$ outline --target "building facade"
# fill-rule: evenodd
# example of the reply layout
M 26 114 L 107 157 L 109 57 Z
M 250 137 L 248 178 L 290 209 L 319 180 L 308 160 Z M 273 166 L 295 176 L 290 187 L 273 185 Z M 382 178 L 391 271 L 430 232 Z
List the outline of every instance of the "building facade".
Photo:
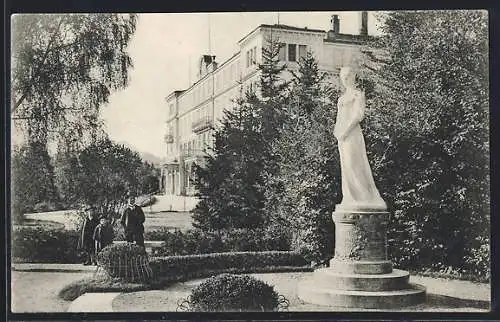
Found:
M 287 64 L 287 70 L 298 70 L 298 60 L 309 51 L 315 56 L 320 70 L 328 73 L 335 79 L 342 66 L 356 64 L 360 56 L 360 46 L 367 36 L 367 16 L 365 12 L 360 15 L 360 35 L 339 34 L 339 19 L 337 15 L 332 15 L 332 30 L 326 31 L 282 25 L 260 25 L 239 41 L 239 51 L 221 64 L 217 63 L 214 55 L 204 55 L 200 58 L 197 81 L 187 89 L 175 91 L 166 97 L 167 112 L 165 141 L 166 147 L 166 154 L 162 168 L 161 183 L 163 194 L 174 195 L 192 196 L 195 192 L 192 182 L 193 164 L 202 164 L 205 147 L 212 146 L 212 135 L 214 128 L 221 119 L 225 110 L 234 108 L 234 99 L 241 97 L 249 88 L 258 90 L 259 78 L 258 66 L 262 61 L 262 48 L 266 46 L 267 40 L 271 37 L 279 40 L 282 45 L 280 51 L 280 60 Z M 290 72 L 285 72 L 281 75 L 284 80 L 292 77 Z

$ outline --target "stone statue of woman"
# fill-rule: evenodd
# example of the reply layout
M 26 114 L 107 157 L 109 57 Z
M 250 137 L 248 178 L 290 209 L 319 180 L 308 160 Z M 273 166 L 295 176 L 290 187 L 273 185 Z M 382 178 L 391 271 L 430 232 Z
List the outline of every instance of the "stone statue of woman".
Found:
M 338 108 L 334 134 L 338 141 L 338 147 L 340 156 L 341 172 L 341 181 L 343 198 L 341 203 L 337 205 L 336 210 L 386 210 L 387 206 L 375 185 L 371 170 L 366 153 L 365 143 L 359 122 L 364 118 L 365 100 L 364 92 L 356 88 L 355 81 L 355 71 L 350 67 L 343 67 L 340 72 L 340 79 L 345 91 L 338 101 L 337 108 Z

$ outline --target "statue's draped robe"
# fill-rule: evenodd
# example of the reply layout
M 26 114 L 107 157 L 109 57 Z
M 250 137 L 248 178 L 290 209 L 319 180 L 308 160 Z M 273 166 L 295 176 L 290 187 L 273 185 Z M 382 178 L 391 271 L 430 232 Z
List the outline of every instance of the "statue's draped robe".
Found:
M 338 102 L 338 109 L 336 123 L 335 127 L 337 135 L 345 135 L 345 139 L 338 141 L 338 147 L 340 156 L 342 192 L 343 198 L 341 204 L 336 207 L 340 208 L 353 209 L 386 209 L 386 205 L 375 185 L 371 170 L 366 153 L 365 143 L 359 122 L 363 119 L 364 115 L 365 103 L 364 93 L 355 90 L 352 94 L 342 96 Z

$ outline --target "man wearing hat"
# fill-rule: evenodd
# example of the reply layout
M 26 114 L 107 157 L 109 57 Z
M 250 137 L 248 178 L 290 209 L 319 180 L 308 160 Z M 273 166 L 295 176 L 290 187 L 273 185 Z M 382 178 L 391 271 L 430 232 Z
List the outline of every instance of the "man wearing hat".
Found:
M 99 221 L 93 210 L 91 206 L 84 206 L 84 210 L 85 216 L 80 236 L 78 243 L 78 249 L 82 250 L 85 254 L 85 259 L 83 264 L 88 265 L 95 264 L 95 250 L 93 236 L 95 229 L 99 223 Z
M 123 213 L 120 222 L 124 229 L 125 233 L 126 241 L 130 243 L 135 241 L 137 245 L 144 247 L 144 226 L 145 216 L 143 212 L 141 207 L 135 204 L 135 196 L 130 196 L 128 200 L 128 204 Z

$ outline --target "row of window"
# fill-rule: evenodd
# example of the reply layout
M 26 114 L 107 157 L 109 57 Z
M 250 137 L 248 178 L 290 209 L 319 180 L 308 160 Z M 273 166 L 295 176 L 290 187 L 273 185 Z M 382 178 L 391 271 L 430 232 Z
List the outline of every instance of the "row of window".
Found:
M 305 58 L 306 56 L 307 51 L 307 47 L 306 45 L 290 44 L 281 43 L 279 54 L 279 60 L 282 61 L 298 62 L 301 58 Z
M 197 121 L 197 120 L 209 118 L 211 115 L 211 104 L 207 104 L 203 107 L 198 109 L 190 112 L 183 116 L 179 119 L 180 133 L 181 137 L 184 137 L 190 135 L 192 131 L 192 126 L 193 122 Z
M 223 67 L 222 71 L 217 72 L 216 76 L 216 86 L 217 84 L 216 91 L 218 92 L 228 87 L 233 85 L 239 79 L 240 71 L 239 64 L 234 62 L 231 65 Z
M 254 47 L 252 48 L 246 52 L 246 68 L 256 65 L 257 61 L 257 47 Z
M 198 135 L 193 139 L 187 142 L 180 144 L 180 149 L 183 151 L 192 151 L 196 150 L 200 151 L 211 144 L 211 142 L 210 131 L 206 131 Z

